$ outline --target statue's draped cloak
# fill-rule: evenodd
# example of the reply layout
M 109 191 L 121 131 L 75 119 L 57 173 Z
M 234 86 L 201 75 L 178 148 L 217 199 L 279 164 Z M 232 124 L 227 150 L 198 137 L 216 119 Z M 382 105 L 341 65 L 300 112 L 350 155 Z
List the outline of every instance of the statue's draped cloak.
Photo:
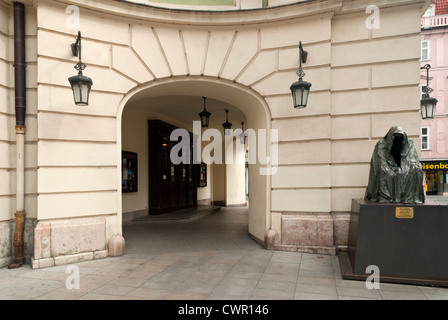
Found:
M 364 197 L 366 201 L 384 203 L 388 202 L 393 203 L 424 203 L 425 199 L 425 194 L 423 188 L 423 176 L 418 155 L 414 147 L 413 141 L 409 139 L 404 131 L 399 127 L 392 127 L 388 132 L 385 137 L 376 144 L 371 160 L 368 186 Z

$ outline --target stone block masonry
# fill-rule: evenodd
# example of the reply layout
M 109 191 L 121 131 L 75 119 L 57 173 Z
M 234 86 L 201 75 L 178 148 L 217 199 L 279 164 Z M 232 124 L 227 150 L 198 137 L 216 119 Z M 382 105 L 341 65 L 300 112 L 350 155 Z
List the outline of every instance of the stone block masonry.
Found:
M 35 230 L 34 240 L 35 244 L 34 249 L 34 256 L 32 260 L 32 268 L 35 269 L 58 265 L 62 265 L 89 260 L 98 259 L 107 257 L 108 253 L 106 243 L 106 223 L 105 219 L 97 218 L 89 218 L 85 219 L 76 219 L 46 223 L 38 223 Z

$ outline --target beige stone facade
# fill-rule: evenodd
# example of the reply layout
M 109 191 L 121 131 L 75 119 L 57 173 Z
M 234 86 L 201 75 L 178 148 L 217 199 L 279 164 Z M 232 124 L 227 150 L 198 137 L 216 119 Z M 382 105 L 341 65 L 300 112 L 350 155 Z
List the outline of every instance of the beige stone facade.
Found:
M 131 214 L 144 214 L 148 206 L 147 185 L 147 119 L 160 119 L 191 131 L 202 107 L 202 96 L 208 97 L 212 111 L 212 127 L 222 130 L 221 123 L 225 121 L 224 108 L 230 108 L 230 120 L 236 128 L 243 119 L 248 129 L 278 130 L 278 141 L 267 139 L 268 155 L 278 150 L 278 167 L 274 175 L 260 175 L 263 163 L 249 164 L 249 233 L 258 241 L 273 249 L 335 254 L 337 248 L 347 246 L 349 213 L 352 198 L 363 197 L 368 178 L 370 158 L 375 144 L 394 125 L 402 126 L 412 139 L 419 140 L 420 28 L 420 19 L 430 1 L 385 0 L 378 5 L 379 29 L 367 24 L 374 11 L 365 11 L 372 1 L 272 1 L 269 7 L 262 9 L 209 10 L 189 8 L 168 9 L 127 1 L 53 1 L 24 1 L 26 12 L 27 105 L 25 147 L 25 202 L 28 224 L 25 249 L 35 268 L 106 256 L 110 239 L 122 233 L 123 221 Z M 0 267 L 9 264 L 12 254 L 12 240 L 15 205 L 14 64 L 12 1 L 2 0 L 0 6 L 0 171 Z M 245 168 L 209 166 L 209 186 L 198 193 L 198 200 L 222 201 L 229 206 L 245 202 L 240 172 Z M 88 107 L 75 107 L 67 78 L 75 74 L 73 67 L 77 61 L 69 49 L 79 29 L 82 33 L 82 60 L 87 66 L 83 73 L 94 80 Z M 312 83 L 308 107 L 302 110 L 294 109 L 289 87 L 296 80 L 299 63 L 299 40 L 308 52 L 308 61 L 304 64 L 305 80 Z M 121 192 L 121 150 L 133 151 L 139 153 L 139 192 L 127 195 Z

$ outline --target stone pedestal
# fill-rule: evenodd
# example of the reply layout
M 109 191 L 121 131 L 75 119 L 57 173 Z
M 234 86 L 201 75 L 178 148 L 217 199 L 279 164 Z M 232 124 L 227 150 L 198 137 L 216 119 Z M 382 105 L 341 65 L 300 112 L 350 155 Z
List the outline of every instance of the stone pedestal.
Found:
M 353 199 L 350 223 L 348 248 L 346 252 L 339 252 L 343 279 L 366 279 L 366 268 L 370 265 L 378 266 L 380 273 L 380 281 L 437 285 L 448 286 L 448 206 L 435 203 L 427 203 L 419 205 L 369 203 L 359 199 Z

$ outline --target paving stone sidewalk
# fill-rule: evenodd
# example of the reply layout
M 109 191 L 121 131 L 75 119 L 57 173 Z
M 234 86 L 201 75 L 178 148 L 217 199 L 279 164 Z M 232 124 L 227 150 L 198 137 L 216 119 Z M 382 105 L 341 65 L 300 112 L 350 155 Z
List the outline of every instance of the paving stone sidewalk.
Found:
M 388 300 L 448 300 L 448 288 L 380 283 L 380 289 L 367 289 L 366 282 L 343 280 L 340 273 L 338 257 L 333 256 L 266 250 L 249 237 L 247 231 L 247 208 L 224 208 L 218 213 L 214 213 L 192 222 L 134 225 L 123 227 L 127 250 L 123 256 L 83 262 L 72 265 L 33 270 L 27 265 L 17 269 L 0 268 L 0 299 L 75 300 L 135 300 L 144 299 L 183 300 L 355 300 L 367 299 Z M 66 283 L 69 287 L 75 284 L 70 277 L 76 273 L 72 270 L 79 270 L 79 289 L 68 289 Z

